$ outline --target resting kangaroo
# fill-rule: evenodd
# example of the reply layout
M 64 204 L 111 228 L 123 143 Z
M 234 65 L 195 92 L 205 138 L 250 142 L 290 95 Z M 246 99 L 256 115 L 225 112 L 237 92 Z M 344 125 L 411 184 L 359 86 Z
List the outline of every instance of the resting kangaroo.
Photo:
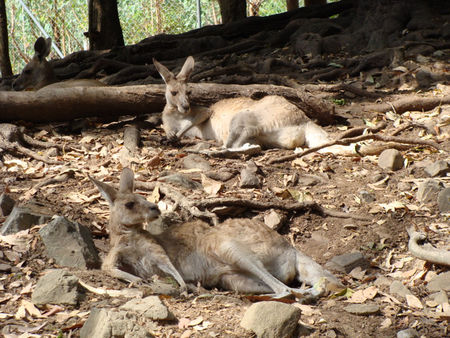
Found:
M 273 293 L 277 298 L 292 294 L 307 297 L 316 297 L 330 290 L 339 289 L 341 285 L 337 278 L 310 258 L 297 250 L 286 241 L 283 237 L 260 222 L 248 219 L 230 219 L 214 227 L 200 220 L 172 226 L 160 235 L 152 235 L 143 229 L 143 223 L 158 217 L 159 211 L 156 205 L 147 201 L 143 197 L 133 193 L 134 173 L 126 167 L 121 174 L 119 191 L 109 185 L 90 178 L 110 205 L 110 236 L 111 248 L 101 267 L 115 277 L 131 281 L 150 278 L 153 274 L 173 276 L 182 289 L 186 289 L 186 283 L 200 283 L 205 287 L 218 287 L 243 293 Z M 314 287 L 307 289 L 295 289 L 286 285 L 296 280 Z
M 185 62 L 180 72 L 176 76 L 164 66 L 153 58 L 153 62 L 166 84 L 166 104 L 162 113 L 163 128 L 169 138 L 179 138 L 183 136 L 220 141 L 226 148 L 238 148 L 247 143 L 257 144 L 266 148 L 281 148 L 292 149 L 305 145 L 309 147 L 319 146 L 330 141 L 330 137 L 323 129 L 308 118 L 301 109 L 280 96 L 267 96 L 258 101 L 245 97 L 241 97 L 221 100 L 209 108 L 190 105 L 187 89 L 187 83 L 194 66 L 194 58 L 190 55 Z
M 49 54 L 51 49 L 51 38 L 44 39 L 43 37 L 39 37 L 34 44 L 35 53 L 31 60 L 24 68 L 19 76 L 13 83 L 13 89 L 17 91 L 26 90 L 38 90 L 42 88 L 48 89 L 53 88 L 82 87 L 105 86 L 102 82 L 92 79 L 80 79 L 63 81 L 59 82 L 52 65 L 48 62 L 46 58 Z

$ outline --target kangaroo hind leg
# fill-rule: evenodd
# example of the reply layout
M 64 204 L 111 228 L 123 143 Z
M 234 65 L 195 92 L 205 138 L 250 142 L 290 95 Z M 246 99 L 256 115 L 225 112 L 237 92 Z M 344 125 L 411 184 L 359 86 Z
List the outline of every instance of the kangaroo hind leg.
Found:
M 258 135 L 259 130 L 258 125 L 259 123 L 256 114 L 250 111 L 241 111 L 234 116 L 230 122 L 228 138 L 225 144 L 226 148 L 237 148 L 241 147 L 246 143 L 254 143 L 254 140 Z

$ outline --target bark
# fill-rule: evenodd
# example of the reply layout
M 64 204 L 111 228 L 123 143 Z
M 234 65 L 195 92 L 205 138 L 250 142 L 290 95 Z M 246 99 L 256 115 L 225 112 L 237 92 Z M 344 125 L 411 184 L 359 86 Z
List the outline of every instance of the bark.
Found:
M 221 12 L 222 19 L 222 23 L 225 24 L 235 21 L 243 19 L 246 17 L 246 0 L 219 0 L 219 4 Z
M 305 7 L 315 6 L 320 5 L 325 5 L 327 2 L 327 0 L 305 0 Z
M 124 115 L 149 114 L 150 113 L 161 112 L 165 104 L 165 85 L 148 85 L 144 86 L 71 88 L 61 88 L 47 91 L 43 90 L 35 92 L 0 92 L 0 121 L 9 122 L 19 120 L 37 122 L 66 121 L 84 117 L 110 117 Z M 196 105 L 208 106 L 224 98 L 244 96 L 251 97 L 255 99 L 261 98 L 267 95 L 281 95 L 299 107 L 311 118 L 316 119 L 321 123 L 331 123 L 333 119 L 332 110 L 326 102 L 317 99 L 312 95 L 299 89 L 269 85 L 230 85 L 198 83 L 200 84 L 190 84 L 191 95 L 190 96 L 191 104 Z
M 124 42 L 118 14 L 117 4 L 117 0 L 89 0 L 89 30 L 88 35 L 91 50 L 95 50 L 110 49 L 114 47 L 124 46 Z
M 299 8 L 299 0 L 286 0 L 287 11 L 291 11 Z
M 7 20 L 6 11 L 5 0 L 0 0 L 0 70 L 3 77 L 9 77 L 13 75 L 9 55 L 8 37 L 7 26 Z

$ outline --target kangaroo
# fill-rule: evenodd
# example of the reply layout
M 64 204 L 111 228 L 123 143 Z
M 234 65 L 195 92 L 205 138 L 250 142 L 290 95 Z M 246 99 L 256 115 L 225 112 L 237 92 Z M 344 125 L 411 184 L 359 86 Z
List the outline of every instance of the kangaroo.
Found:
M 194 58 L 190 55 L 186 60 L 180 72 L 176 76 L 157 60 L 153 59 L 153 63 L 166 84 L 166 104 L 162 113 L 163 128 L 168 138 L 181 138 L 182 136 L 219 141 L 227 148 L 241 148 L 245 143 L 256 144 L 266 148 L 278 148 L 293 149 L 300 146 L 316 147 L 331 141 L 328 133 L 308 118 L 303 111 L 281 96 L 267 96 L 258 101 L 245 97 L 232 98 L 219 101 L 208 108 L 190 105 L 187 86 L 189 77 L 194 67 Z
M 111 248 L 102 265 L 102 269 L 109 271 L 112 276 L 131 281 L 150 278 L 154 274 L 172 276 L 179 283 L 182 290 L 186 290 L 186 283 L 198 283 L 207 288 L 217 287 L 242 293 L 271 294 L 276 297 L 283 297 L 293 295 L 307 299 L 315 298 L 331 290 L 338 290 L 342 285 L 337 278 L 310 258 L 294 248 L 280 235 L 260 222 L 248 219 L 230 219 L 213 227 L 202 221 L 197 220 L 170 227 L 160 235 L 152 235 L 143 229 L 143 223 L 158 217 L 159 211 L 155 204 L 146 201 L 143 197 L 133 193 L 134 173 L 126 167 L 121 174 L 119 191 L 105 183 L 90 178 L 110 205 L 110 221 L 109 225 Z M 309 284 L 312 288 L 304 289 L 292 288 L 286 285 L 295 280 Z
M 13 89 L 17 91 L 26 90 L 38 90 L 42 88 L 48 89 L 53 88 L 83 87 L 104 86 L 106 85 L 101 82 L 93 79 L 80 79 L 63 81 L 59 82 L 52 65 L 46 59 L 50 52 L 51 48 L 51 38 L 44 39 L 43 37 L 39 37 L 35 42 L 34 47 L 35 54 L 12 84 Z

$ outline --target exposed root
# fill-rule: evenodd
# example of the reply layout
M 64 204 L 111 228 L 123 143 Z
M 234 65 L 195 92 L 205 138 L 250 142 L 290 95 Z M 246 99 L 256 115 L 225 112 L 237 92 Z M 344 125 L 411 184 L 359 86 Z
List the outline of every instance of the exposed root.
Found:
M 420 232 L 416 232 L 412 226 L 407 231 L 410 237 L 408 244 L 408 248 L 412 255 L 420 259 L 436 264 L 441 265 L 450 266 L 450 251 L 439 250 L 430 244 L 419 245 L 421 244 L 418 244 L 426 239 L 426 235 Z

